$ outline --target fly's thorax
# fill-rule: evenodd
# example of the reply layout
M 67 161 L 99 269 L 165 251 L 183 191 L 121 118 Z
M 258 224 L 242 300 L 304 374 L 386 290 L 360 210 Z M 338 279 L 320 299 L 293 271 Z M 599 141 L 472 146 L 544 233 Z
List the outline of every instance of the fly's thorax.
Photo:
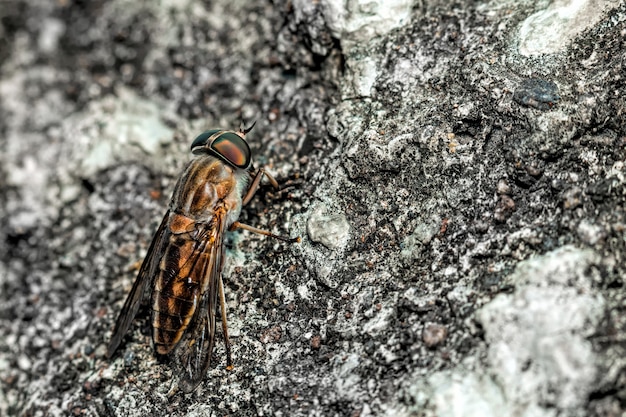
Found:
M 250 177 L 247 170 L 240 169 L 236 169 L 234 173 L 235 181 L 235 191 L 231 197 L 229 203 L 230 209 L 227 215 L 226 226 L 228 227 L 237 220 L 240 214 L 242 206 L 242 199 L 247 190 Z
M 207 221 L 212 218 L 218 205 L 223 204 L 228 211 L 229 225 L 237 219 L 241 206 L 241 199 L 247 183 L 247 171 L 233 167 L 213 156 L 204 154 L 195 158 L 188 164 L 176 185 L 170 206 L 172 211 L 181 214 L 199 222 Z M 229 220 L 236 213 L 233 221 Z

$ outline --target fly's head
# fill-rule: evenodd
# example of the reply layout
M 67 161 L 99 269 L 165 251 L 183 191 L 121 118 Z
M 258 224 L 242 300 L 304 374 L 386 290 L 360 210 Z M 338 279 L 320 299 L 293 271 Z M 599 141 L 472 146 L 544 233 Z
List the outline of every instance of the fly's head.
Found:
M 202 133 L 194 140 L 191 146 L 192 153 L 197 155 L 202 154 L 208 154 L 218 158 L 235 168 L 246 170 L 250 168 L 252 160 L 251 150 L 245 139 L 245 135 L 253 128 L 254 124 L 250 128 L 237 131 L 217 129 L 210 130 Z

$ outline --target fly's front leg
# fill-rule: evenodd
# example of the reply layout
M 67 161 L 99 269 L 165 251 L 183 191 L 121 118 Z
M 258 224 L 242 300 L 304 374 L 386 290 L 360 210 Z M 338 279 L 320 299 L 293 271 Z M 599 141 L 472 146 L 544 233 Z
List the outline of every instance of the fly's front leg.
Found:
M 274 188 L 278 189 L 279 187 L 278 183 L 275 178 L 262 168 L 260 168 L 255 175 L 253 180 L 248 190 L 242 200 L 242 205 L 246 205 L 252 198 L 260 186 L 261 179 L 265 176 L 267 177 L 270 183 Z M 292 238 L 276 235 L 270 232 L 247 225 L 236 221 L 229 227 L 231 231 L 238 229 L 242 229 L 281 240 L 290 243 L 297 243 L 301 241 L 301 237 Z
M 275 178 L 262 168 L 260 168 L 255 175 L 253 180 L 244 197 L 243 198 L 242 204 L 247 205 L 254 195 L 259 188 L 262 177 L 265 176 L 267 177 L 273 187 L 277 189 L 280 188 Z

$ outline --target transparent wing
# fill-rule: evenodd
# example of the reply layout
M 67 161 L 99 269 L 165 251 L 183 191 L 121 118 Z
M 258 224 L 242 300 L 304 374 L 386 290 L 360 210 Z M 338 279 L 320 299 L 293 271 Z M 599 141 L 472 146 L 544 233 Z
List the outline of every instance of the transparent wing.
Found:
M 150 287 L 155 277 L 156 270 L 164 245 L 168 241 L 169 235 L 169 231 L 167 227 L 167 223 L 169 218 L 169 209 L 165 214 L 163 219 L 154 236 L 145 258 L 142 264 L 137 277 L 117 319 L 113 333 L 107 349 L 107 356 L 110 358 L 118 348 L 125 334 L 128 330 L 141 304 L 146 289 Z
M 208 278 L 198 307 L 186 332 L 178 346 L 175 353 L 178 364 L 181 368 L 179 386 L 184 392 L 192 392 L 203 379 L 209 367 L 216 333 L 216 312 L 219 307 L 218 295 L 224 248 L 223 247 L 223 237 L 225 230 L 225 217 L 222 211 L 217 211 L 214 224 L 216 227 L 212 228 L 213 237 L 208 238 L 215 243 L 207 249 L 210 250 L 209 262 L 205 264 L 205 273 Z

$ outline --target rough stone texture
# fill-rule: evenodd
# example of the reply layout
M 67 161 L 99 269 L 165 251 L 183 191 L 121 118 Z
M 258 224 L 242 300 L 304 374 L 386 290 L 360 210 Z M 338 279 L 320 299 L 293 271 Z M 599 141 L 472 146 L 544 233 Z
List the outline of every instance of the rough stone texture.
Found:
M 392 1 L 178 1 L 38 2 L 4 0 L 0 14 L 0 416 L 276 415 L 363 416 L 616 416 L 626 412 L 624 291 L 626 232 L 626 90 L 626 2 L 562 1 L 420 2 Z M 303 239 L 301 244 L 289 245 L 243 232 L 229 234 L 224 272 L 235 369 L 227 371 L 220 337 L 205 382 L 192 394 L 179 393 L 171 363 L 156 360 L 149 342 L 148 312 L 143 309 L 113 360 L 104 358 L 111 329 L 166 205 L 176 177 L 190 156 L 187 147 L 198 132 L 211 127 L 237 128 L 241 120 L 258 122 L 249 137 L 257 166 L 266 166 L 283 186 L 279 192 L 265 185 L 241 217 L 242 222 Z M 551 45 L 537 43 L 551 32 Z M 556 19 L 564 30 L 550 31 Z
M 614 7 L 617 2 L 610 0 L 598 0 L 594 1 L 580 0 L 555 0 L 548 3 L 547 7 L 541 9 L 524 20 L 520 28 L 520 43 L 519 50 L 521 54 L 527 56 L 556 53 L 563 49 L 578 35 L 584 30 L 597 24 L 606 11 Z
M 513 294 L 500 294 L 478 312 L 477 318 L 485 330 L 485 339 L 489 345 L 488 358 L 492 371 L 503 390 L 505 395 L 516 406 L 502 415 L 535 415 L 542 404 L 553 404 L 568 414 L 573 414 L 585 404 L 594 388 L 593 383 L 598 378 L 596 359 L 590 339 L 603 316 L 606 307 L 602 295 L 592 291 L 594 269 L 590 263 L 598 258 L 594 252 L 565 247 L 551 252 L 544 256 L 520 263 L 515 273 L 508 278 L 515 289 Z M 541 414 L 548 415 L 554 413 L 550 410 Z

